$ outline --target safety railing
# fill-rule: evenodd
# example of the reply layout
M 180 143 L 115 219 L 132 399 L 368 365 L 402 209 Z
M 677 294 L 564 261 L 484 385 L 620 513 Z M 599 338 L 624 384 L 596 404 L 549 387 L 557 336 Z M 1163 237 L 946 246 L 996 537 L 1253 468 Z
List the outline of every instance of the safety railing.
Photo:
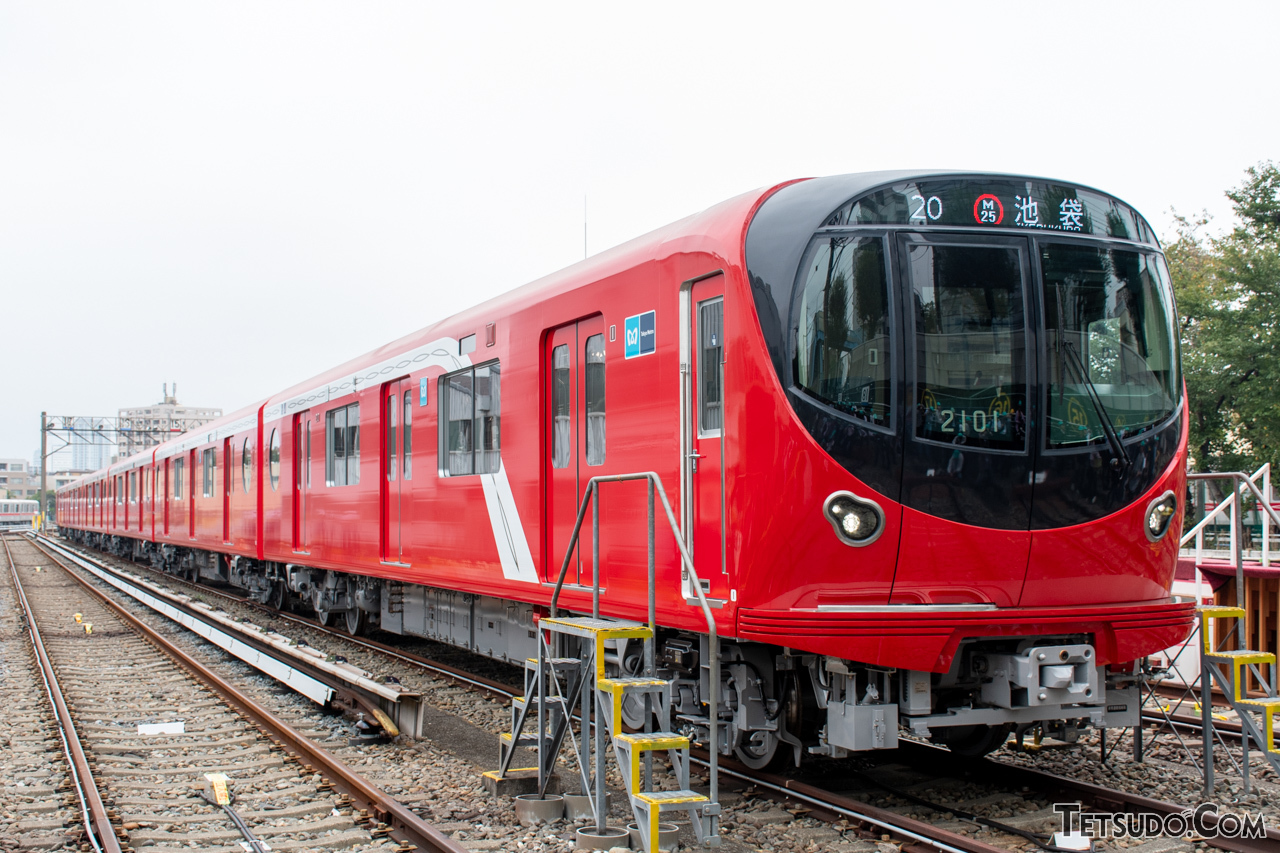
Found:
M 1192 537 L 1196 537 L 1197 588 L 1200 584 L 1200 571 L 1198 567 L 1203 555 L 1202 537 L 1204 526 L 1213 518 L 1228 508 L 1231 528 L 1231 560 L 1236 576 L 1236 607 L 1245 608 L 1242 506 L 1243 498 L 1250 493 L 1255 499 L 1263 521 L 1262 533 L 1263 565 L 1269 565 L 1268 543 L 1271 522 L 1280 527 L 1280 515 L 1270 501 L 1270 467 L 1268 462 L 1252 474 L 1242 472 L 1194 473 L 1188 475 L 1188 480 L 1199 481 L 1228 480 L 1232 482 L 1231 493 L 1180 539 L 1180 546 L 1185 545 Z M 1244 620 L 1239 620 L 1237 624 L 1239 647 L 1246 648 Z M 1257 482 L 1258 478 L 1264 480 L 1261 489 Z
M 718 711 L 720 676 L 720 658 L 716 623 L 695 568 L 682 537 L 660 478 L 654 471 L 619 475 L 602 475 L 591 478 L 588 482 L 550 603 L 550 619 L 558 616 L 558 602 L 572 558 L 577 548 L 588 505 L 592 506 L 592 569 L 593 579 L 592 617 L 600 617 L 599 503 L 597 493 L 602 483 L 647 480 L 647 525 L 648 545 L 647 568 L 648 603 L 648 625 L 653 635 L 645 645 L 646 675 L 653 675 L 655 667 L 656 623 L 655 492 L 660 499 L 675 542 L 679 550 L 683 567 L 691 584 L 708 627 L 710 670 L 708 702 L 709 799 L 718 803 Z
M 1183 533 L 1179 547 L 1184 547 L 1194 539 L 1197 564 L 1204 558 L 1204 534 L 1207 527 L 1226 512 L 1229 525 L 1229 548 L 1234 554 L 1240 531 L 1237 516 L 1239 512 L 1238 489 L 1233 489 L 1232 494 L 1226 497 L 1211 510 L 1207 510 L 1202 518 L 1191 528 Z M 1261 503 L 1269 507 L 1272 493 L 1270 463 L 1265 463 L 1246 477 L 1256 486 L 1261 478 L 1261 491 L 1265 498 Z M 1263 513 L 1261 517 L 1261 561 L 1264 566 L 1270 566 L 1270 528 L 1273 515 Z M 1191 480 L 1207 480 L 1247 475 L 1239 474 L 1210 474 L 1190 474 Z

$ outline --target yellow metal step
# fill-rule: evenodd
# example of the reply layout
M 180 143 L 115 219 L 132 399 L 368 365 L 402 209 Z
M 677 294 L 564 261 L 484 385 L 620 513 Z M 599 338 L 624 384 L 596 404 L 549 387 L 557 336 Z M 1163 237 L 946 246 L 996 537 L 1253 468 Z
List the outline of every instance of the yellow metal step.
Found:
M 624 743 L 633 749 L 644 750 L 679 749 L 688 748 L 690 740 L 686 736 L 671 732 L 657 732 L 653 733 L 625 733 L 615 737 L 615 741 Z
M 558 617 L 556 618 L 544 618 L 539 621 L 539 626 L 551 631 L 568 635 L 590 638 L 597 637 L 603 634 L 610 638 L 647 638 L 652 635 L 648 626 L 640 623 L 624 621 L 597 619 L 589 617 Z
M 1202 639 L 1205 654 L 1213 654 L 1212 641 L 1208 627 L 1208 623 L 1212 620 L 1230 618 L 1244 619 L 1246 615 L 1243 608 L 1215 605 L 1197 607 L 1200 623 Z
M 676 808 L 683 808 L 711 803 L 708 797 L 691 790 L 642 792 L 632 795 L 633 802 L 641 803 L 646 807 L 649 829 L 650 849 L 656 849 L 659 836 L 660 813 L 665 809 Z
M 1269 698 L 1241 700 L 1238 704 L 1244 708 L 1261 711 L 1263 715 L 1265 734 L 1265 749 L 1271 754 L 1280 754 L 1280 750 L 1276 749 L 1274 737 L 1274 715 L 1280 711 L 1280 697 L 1267 697 Z
M 671 732 L 657 732 L 655 733 L 626 733 L 618 735 L 614 738 L 615 746 L 627 748 L 628 758 L 629 782 L 628 791 L 635 792 L 639 791 L 641 757 L 644 752 L 662 750 L 688 750 L 690 740 L 685 736 Z
M 636 799 L 648 805 L 667 806 L 685 806 L 696 803 L 710 803 L 709 797 L 690 790 L 641 792 L 634 795 Z
M 598 689 L 613 692 L 619 691 L 624 692 L 630 692 L 638 690 L 660 688 L 669 685 L 669 680 L 657 678 L 651 678 L 640 676 L 624 676 L 622 677 L 605 677 L 598 680 Z
M 1255 664 L 1274 665 L 1276 661 L 1275 654 L 1251 650 L 1236 650 L 1222 652 L 1206 653 L 1203 658 L 1211 663 L 1222 664 L 1230 664 L 1232 668 L 1232 679 L 1235 704 L 1244 701 L 1243 691 L 1243 671 L 1245 667 Z
M 596 689 L 612 694 L 612 711 L 613 715 L 610 724 L 610 731 L 617 732 L 621 729 L 616 723 L 621 717 L 621 706 L 624 695 L 631 692 L 658 692 L 669 684 L 669 680 L 643 677 L 606 677 L 602 672 L 598 672 Z M 602 650 L 598 659 L 603 659 Z

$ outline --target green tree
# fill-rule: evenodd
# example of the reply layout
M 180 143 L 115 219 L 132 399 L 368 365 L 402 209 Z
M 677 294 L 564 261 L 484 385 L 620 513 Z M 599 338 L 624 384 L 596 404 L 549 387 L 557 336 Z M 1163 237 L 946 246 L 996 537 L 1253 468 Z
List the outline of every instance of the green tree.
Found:
M 1178 219 L 1176 238 L 1167 245 L 1166 252 L 1178 301 L 1182 351 L 1191 421 L 1190 451 L 1198 471 L 1252 470 L 1264 462 L 1280 462 L 1275 453 L 1280 446 L 1280 167 L 1270 161 L 1248 169 L 1242 186 L 1228 192 L 1239 223 L 1225 236 L 1206 238 L 1199 233 L 1206 220 Z

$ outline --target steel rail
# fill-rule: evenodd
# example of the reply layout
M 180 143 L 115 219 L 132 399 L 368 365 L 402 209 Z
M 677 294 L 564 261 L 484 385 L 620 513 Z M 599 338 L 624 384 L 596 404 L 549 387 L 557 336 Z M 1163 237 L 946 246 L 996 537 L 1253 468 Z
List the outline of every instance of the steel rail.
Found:
M 102 798 L 86 755 L 75 728 L 74 720 L 64 698 L 51 661 L 46 651 L 35 617 L 21 583 L 7 537 L 2 540 L 17 598 L 26 621 L 29 634 L 46 692 L 53 708 L 64 750 L 68 758 L 73 783 L 80 801 L 86 834 L 92 847 L 101 853 L 121 853 L 122 849 Z
M 154 630 L 74 571 L 38 542 L 34 545 L 152 644 L 194 675 L 209 688 L 299 759 L 302 764 L 327 777 L 338 791 L 346 794 L 368 811 L 372 818 L 391 827 L 393 835 L 432 853 L 467 853 L 466 848 L 423 820 L 406 807 L 366 780 L 335 756 L 313 742 Z
M 1159 815 L 1172 815 L 1188 811 L 1189 807 L 1106 787 L 1037 769 L 986 758 L 977 760 L 960 758 L 939 747 L 908 740 L 899 751 L 900 757 L 915 760 L 935 771 L 940 763 L 963 763 L 963 772 L 981 778 L 996 778 L 1006 785 L 1013 779 L 1035 790 L 1047 793 L 1064 792 L 1113 813 L 1147 812 Z M 1236 853 L 1274 853 L 1280 840 L 1280 831 L 1268 827 L 1266 839 L 1256 840 L 1216 837 L 1202 839 L 1210 846 Z M 1211 813 L 1204 816 L 1206 825 L 1216 826 L 1218 815 Z
M 154 574 L 168 582 L 175 582 L 193 587 L 207 594 L 244 606 L 266 615 L 293 623 L 414 665 L 428 669 L 448 678 L 476 687 L 504 698 L 518 695 L 521 688 L 479 675 L 364 637 L 354 636 L 339 629 L 323 626 L 311 619 L 271 607 L 253 599 L 232 594 L 205 584 L 186 580 L 142 563 L 130 561 L 130 565 Z M 107 564 L 100 559 L 64 541 L 57 543 L 57 547 L 65 549 L 105 570 L 118 574 L 120 570 Z
M 215 624 L 208 620 L 208 616 L 189 604 L 170 598 L 164 604 L 209 629 L 282 664 L 289 669 L 331 690 L 335 699 L 367 714 L 379 724 L 389 737 L 401 734 L 397 725 L 378 704 L 379 697 L 360 685 L 343 679 L 303 658 L 281 659 L 273 647 L 261 637 L 225 623 Z M 52 549 L 105 573 L 132 589 L 137 590 L 138 579 L 126 577 L 125 573 L 98 560 L 87 559 L 64 545 L 43 537 L 42 542 Z M 313 694 L 262 669 L 255 663 L 246 661 L 257 668 L 319 704 L 326 704 Z M 245 660 L 242 655 L 219 642 L 214 644 Z M 174 619 L 174 613 L 162 613 L 169 618 Z M 142 602 L 154 610 L 155 604 Z M 196 631 L 209 640 L 209 635 Z M 154 595 L 149 591 L 142 591 L 149 595 Z
M 722 759 L 718 769 L 723 774 L 749 783 L 783 796 L 789 797 L 843 817 L 859 821 L 911 839 L 945 853 L 1008 853 L 1008 849 L 976 840 L 972 838 L 841 795 L 792 779 L 742 767 Z M 710 763 L 700 755 L 691 757 L 692 762 L 708 768 Z

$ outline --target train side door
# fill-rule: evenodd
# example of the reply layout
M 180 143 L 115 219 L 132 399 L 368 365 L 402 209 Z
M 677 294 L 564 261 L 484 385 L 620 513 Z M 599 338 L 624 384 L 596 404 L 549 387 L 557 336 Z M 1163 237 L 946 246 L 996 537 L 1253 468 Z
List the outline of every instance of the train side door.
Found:
M 233 484 L 232 467 L 232 444 L 230 438 L 225 438 L 223 448 L 223 487 L 222 510 L 222 539 L 224 543 L 231 542 L 230 528 L 231 508 L 231 497 Z
M 170 505 L 171 487 L 170 482 L 171 460 L 165 458 L 164 463 L 163 494 L 164 504 L 162 526 L 163 533 L 166 538 L 169 534 L 170 516 Z
M 588 394 L 588 360 L 597 357 L 590 353 L 603 353 L 603 317 L 597 316 L 555 329 L 548 338 L 545 356 L 547 387 L 544 395 L 546 436 L 547 526 L 544 577 L 549 582 L 555 582 L 563 565 L 586 484 L 600 469 L 595 467 L 603 462 L 603 441 L 595 442 L 588 422 L 591 416 Z M 588 511 L 579 534 L 579 540 L 565 577 L 566 583 L 588 585 L 593 584 L 591 515 Z
M 406 545 L 407 514 L 410 498 L 407 480 L 411 475 L 409 455 L 411 451 L 411 384 L 407 377 L 383 384 L 382 426 L 383 478 L 380 492 L 382 500 L 381 518 L 382 524 L 382 562 L 408 565 L 408 558 Z
M 301 553 L 308 553 L 310 544 L 308 520 L 311 484 L 311 440 L 312 424 L 309 410 L 294 414 L 292 423 L 293 519 L 293 551 Z
M 705 591 L 710 598 L 728 599 L 728 570 L 726 550 L 725 463 L 726 424 L 725 419 L 725 347 L 724 276 L 717 275 L 694 283 L 691 294 L 692 315 L 687 318 L 690 346 L 690 406 L 688 480 L 690 487 L 692 561 Z
M 189 454 L 187 469 L 188 473 L 188 538 L 195 539 L 195 520 L 196 516 L 195 505 L 197 470 L 197 451 L 193 450 Z

